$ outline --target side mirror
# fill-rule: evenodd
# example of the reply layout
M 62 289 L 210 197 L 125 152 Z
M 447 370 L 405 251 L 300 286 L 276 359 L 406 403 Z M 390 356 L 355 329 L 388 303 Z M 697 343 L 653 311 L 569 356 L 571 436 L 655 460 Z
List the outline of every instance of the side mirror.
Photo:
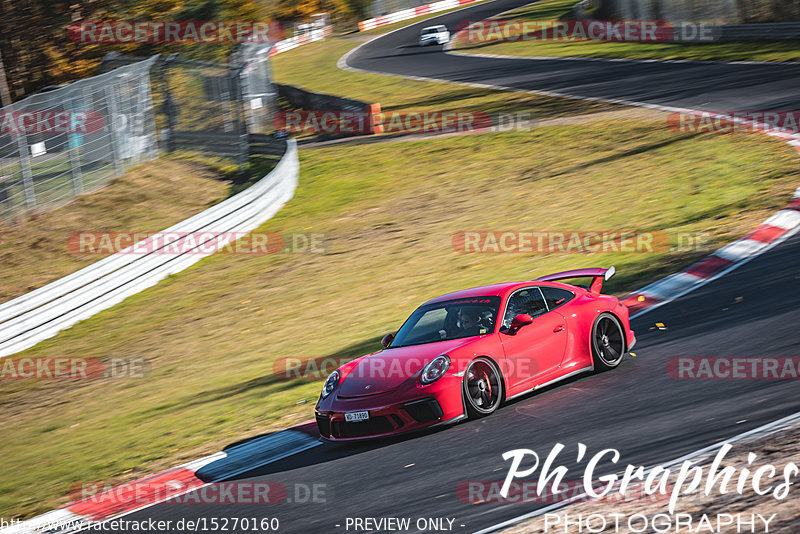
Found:
M 381 343 L 385 348 L 389 348 L 388 347 L 394 339 L 394 334 L 390 333 L 386 335 L 385 335 L 381 341 Z
M 508 334 L 514 334 L 521 328 L 532 323 L 533 319 L 530 315 L 526 314 L 518 314 L 513 318 L 510 326 L 508 330 Z

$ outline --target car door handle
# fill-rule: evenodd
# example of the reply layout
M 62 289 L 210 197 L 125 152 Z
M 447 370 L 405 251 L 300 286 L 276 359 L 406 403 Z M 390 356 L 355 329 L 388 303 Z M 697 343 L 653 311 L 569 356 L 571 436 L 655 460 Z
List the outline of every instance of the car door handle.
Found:
M 553 330 L 554 333 L 560 332 L 560 331 L 564 330 L 564 325 L 557 325 Z

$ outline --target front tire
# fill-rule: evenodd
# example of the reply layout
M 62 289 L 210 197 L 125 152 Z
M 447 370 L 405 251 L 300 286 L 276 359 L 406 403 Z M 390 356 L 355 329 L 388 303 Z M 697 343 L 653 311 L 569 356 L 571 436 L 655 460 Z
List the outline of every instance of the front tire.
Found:
M 625 340 L 620 322 L 616 317 L 609 313 L 602 313 L 597 318 L 594 323 L 592 330 L 592 349 L 593 361 L 595 369 L 600 371 L 604 371 L 612 369 L 618 366 L 622 360 L 625 352 Z
M 471 419 L 487 416 L 494 412 L 500 404 L 503 397 L 503 380 L 497 367 L 490 359 L 483 357 L 478 357 L 470 363 L 464 375 L 463 388 L 463 393 L 468 415 Z

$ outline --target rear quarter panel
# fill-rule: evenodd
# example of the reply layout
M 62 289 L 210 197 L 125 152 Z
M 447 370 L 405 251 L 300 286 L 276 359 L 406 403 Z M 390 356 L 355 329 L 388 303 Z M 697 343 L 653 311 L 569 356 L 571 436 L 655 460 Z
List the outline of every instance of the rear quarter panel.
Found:
M 565 305 L 559 308 L 566 319 L 570 335 L 562 367 L 576 369 L 592 365 L 592 353 L 591 334 L 594 321 L 600 314 L 605 312 L 610 313 L 620 320 L 626 339 L 626 347 L 633 338 L 633 333 L 630 328 L 628 308 L 614 296 L 599 294 L 593 294 L 578 287 L 575 298 Z

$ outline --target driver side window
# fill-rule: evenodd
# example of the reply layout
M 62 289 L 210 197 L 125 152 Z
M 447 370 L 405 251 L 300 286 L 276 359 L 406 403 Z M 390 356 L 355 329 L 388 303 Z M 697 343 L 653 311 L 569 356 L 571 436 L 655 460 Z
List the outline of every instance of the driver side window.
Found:
M 548 311 L 543 297 L 541 291 L 537 286 L 532 288 L 523 289 L 514 293 L 509 299 L 503 322 L 504 327 L 510 326 L 512 319 L 519 314 L 527 314 L 534 318 Z

